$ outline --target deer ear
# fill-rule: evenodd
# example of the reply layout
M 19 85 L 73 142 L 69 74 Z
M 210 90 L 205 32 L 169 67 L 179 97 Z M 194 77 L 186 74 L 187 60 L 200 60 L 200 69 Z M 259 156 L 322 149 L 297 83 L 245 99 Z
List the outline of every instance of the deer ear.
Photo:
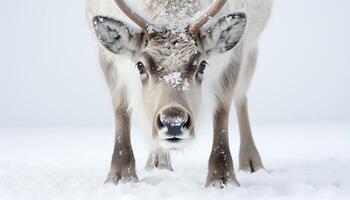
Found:
M 245 29 L 246 23 L 246 13 L 235 13 L 221 18 L 212 26 L 204 33 L 200 33 L 200 37 L 202 40 L 205 48 L 207 52 L 217 51 L 221 52 L 225 52 L 235 47 L 241 39 L 243 35 Z
M 98 39 L 102 45 L 112 52 L 118 54 L 127 51 L 134 53 L 137 48 L 142 37 L 142 33 L 136 33 L 124 23 L 118 20 L 108 17 L 98 16 L 93 17 L 93 23 L 95 32 Z

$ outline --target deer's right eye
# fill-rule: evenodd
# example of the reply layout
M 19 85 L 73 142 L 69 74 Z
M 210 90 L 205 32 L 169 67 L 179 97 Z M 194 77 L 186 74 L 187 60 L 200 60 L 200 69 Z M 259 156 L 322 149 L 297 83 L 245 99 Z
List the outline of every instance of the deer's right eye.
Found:
M 146 70 L 144 64 L 142 62 L 138 62 L 136 65 L 137 69 L 138 69 L 140 74 L 145 74 L 146 72 Z

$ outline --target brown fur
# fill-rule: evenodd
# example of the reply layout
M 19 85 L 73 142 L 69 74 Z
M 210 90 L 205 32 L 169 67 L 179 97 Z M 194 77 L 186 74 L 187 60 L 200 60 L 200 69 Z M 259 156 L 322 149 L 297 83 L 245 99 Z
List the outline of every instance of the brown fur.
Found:
M 106 182 L 112 182 L 116 184 L 121 180 L 136 181 L 138 180 L 135 170 L 135 161 L 130 139 L 130 112 L 128 109 L 127 101 L 123 95 L 125 96 L 125 93 L 120 93 L 122 99 L 123 99 L 120 103 L 115 109 L 115 121 L 116 125 L 115 144 L 112 158 L 111 167 L 109 174 L 107 178 Z

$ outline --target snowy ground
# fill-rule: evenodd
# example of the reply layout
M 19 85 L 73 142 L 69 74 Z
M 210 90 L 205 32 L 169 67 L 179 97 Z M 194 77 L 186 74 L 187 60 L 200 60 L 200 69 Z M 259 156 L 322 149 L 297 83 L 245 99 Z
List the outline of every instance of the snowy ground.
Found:
M 0 200 L 15 199 L 85 199 L 125 199 L 129 200 L 136 199 L 198 199 L 202 200 L 211 199 L 266 199 L 270 200 L 279 199 L 311 199 L 324 200 L 350 199 L 350 123 L 335 123 L 333 124 L 321 124 L 266 126 L 254 126 L 256 141 L 267 170 L 252 174 L 237 172 L 241 187 L 230 187 L 223 190 L 212 188 L 208 189 L 204 188 L 206 176 L 207 159 L 209 155 L 211 140 L 210 131 L 203 133 L 191 147 L 183 152 L 173 153 L 173 165 L 176 172 L 158 171 L 147 172 L 143 168 L 147 155 L 142 137 L 135 132 L 133 136 L 138 175 L 142 182 L 134 184 L 112 185 L 103 183 L 108 170 L 113 143 L 113 128 L 98 129 L 78 128 L 42 129 L 0 129 Z M 237 169 L 238 141 L 236 127 L 234 127 L 231 136 L 231 149 L 235 164 Z

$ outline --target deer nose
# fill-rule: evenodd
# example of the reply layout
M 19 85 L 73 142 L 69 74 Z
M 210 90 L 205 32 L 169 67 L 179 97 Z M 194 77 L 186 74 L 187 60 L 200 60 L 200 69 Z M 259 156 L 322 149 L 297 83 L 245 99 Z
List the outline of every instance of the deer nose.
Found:
M 174 137 L 182 135 L 183 131 L 185 128 L 189 129 L 191 120 L 190 121 L 190 116 L 184 109 L 177 107 L 170 107 L 170 108 L 163 110 L 160 114 L 158 118 L 159 122 L 158 125 L 160 129 L 165 128 L 167 129 L 166 135 L 171 136 L 169 137 Z

